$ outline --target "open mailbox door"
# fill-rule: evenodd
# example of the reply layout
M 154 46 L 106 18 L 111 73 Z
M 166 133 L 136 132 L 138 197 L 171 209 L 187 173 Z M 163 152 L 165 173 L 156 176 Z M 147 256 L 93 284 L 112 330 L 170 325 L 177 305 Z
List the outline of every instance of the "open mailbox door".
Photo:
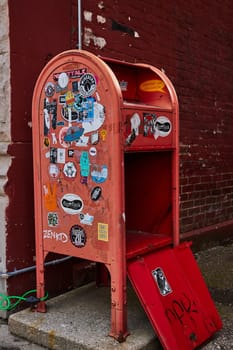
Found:
M 127 261 L 128 274 L 134 288 L 142 304 L 161 343 L 166 350 L 190 350 L 194 349 L 212 336 L 217 331 L 222 327 L 221 321 L 216 310 L 202 276 L 188 244 L 184 243 L 175 248 L 167 248 L 141 256 L 136 259 Z

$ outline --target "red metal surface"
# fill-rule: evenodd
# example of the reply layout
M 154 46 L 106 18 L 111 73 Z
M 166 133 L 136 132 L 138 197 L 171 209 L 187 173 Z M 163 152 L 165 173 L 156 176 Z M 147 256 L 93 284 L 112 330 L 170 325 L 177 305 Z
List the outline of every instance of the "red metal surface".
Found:
M 185 243 L 175 248 L 167 248 L 141 256 L 134 260 L 127 261 L 128 274 L 131 281 L 147 314 L 156 333 L 159 338 L 164 349 L 169 350 L 189 350 L 194 349 L 209 338 L 222 327 L 222 324 L 204 281 L 194 258 L 188 244 Z
M 110 334 L 121 342 L 127 336 L 126 303 L 126 259 L 138 254 L 170 245 L 177 245 L 179 241 L 178 196 L 178 104 L 174 88 L 166 76 L 159 70 L 148 65 L 127 64 L 105 59 L 106 63 L 101 59 L 86 51 L 71 50 L 61 53 L 48 63 L 39 76 L 34 90 L 32 112 L 33 126 L 35 209 L 37 268 L 37 288 L 39 298 L 44 295 L 45 280 L 44 273 L 44 260 L 49 252 L 82 258 L 104 264 L 111 275 L 111 327 Z M 38 307 L 38 311 L 45 312 L 45 306 L 42 302 Z M 131 239 L 126 240 L 125 230 L 130 230 Z M 98 189 L 97 195 L 92 194 Z

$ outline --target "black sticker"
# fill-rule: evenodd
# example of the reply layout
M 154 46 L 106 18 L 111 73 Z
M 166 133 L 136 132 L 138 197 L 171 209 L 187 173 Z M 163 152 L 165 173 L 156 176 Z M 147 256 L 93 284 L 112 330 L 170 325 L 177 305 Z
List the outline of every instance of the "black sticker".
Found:
M 50 163 L 56 163 L 57 161 L 57 148 L 55 148 L 51 147 L 50 150 Z
M 94 187 L 94 188 L 91 193 L 91 198 L 93 201 L 97 201 L 100 197 L 102 193 L 102 191 L 101 187 L 98 186 Z
M 86 234 L 84 230 L 81 226 L 77 225 L 73 225 L 70 230 L 70 237 L 72 244 L 79 248 L 81 248 L 85 246 L 86 242 Z
M 72 90 L 73 92 L 77 92 L 79 87 L 78 86 L 78 81 L 74 81 L 73 83 L 72 81 Z
M 68 157 L 74 157 L 74 150 L 72 149 L 68 149 Z
M 45 95 L 48 97 L 52 97 L 54 95 L 55 91 L 55 87 L 53 83 L 49 82 L 48 82 L 45 87 Z
M 86 73 L 81 77 L 79 87 L 80 94 L 84 97 L 88 97 L 94 94 L 94 93 L 96 89 L 96 82 L 95 78 L 92 74 L 88 73 Z

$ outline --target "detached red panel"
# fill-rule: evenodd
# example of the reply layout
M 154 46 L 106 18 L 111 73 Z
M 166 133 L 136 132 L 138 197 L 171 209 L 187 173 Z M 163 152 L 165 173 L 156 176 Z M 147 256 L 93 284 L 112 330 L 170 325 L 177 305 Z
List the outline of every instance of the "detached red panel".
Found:
M 222 328 L 222 324 L 217 311 L 206 286 L 197 264 L 191 251 L 188 244 L 185 243 L 175 248 L 167 248 L 160 251 L 153 252 L 133 260 L 129 260 L 127 263 L 129 277 L 158 337 L 165 350 L 189 350 L 194 349 L 211 337 L 214 333 Z

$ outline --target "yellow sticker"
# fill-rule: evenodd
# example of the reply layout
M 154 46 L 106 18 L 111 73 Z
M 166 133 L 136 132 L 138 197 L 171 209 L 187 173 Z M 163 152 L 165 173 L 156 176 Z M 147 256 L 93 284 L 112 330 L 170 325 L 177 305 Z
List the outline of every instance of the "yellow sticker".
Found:
M 102 129 L 100 132 L 100 134 L 102 141 L 106 141 L 107 131 L 108 130 Z
M 98 223 L 98 240 L 105 241 L 107 242 L 108 240 L 108 224 L 102 223 Z
M 74 104 L 75 100 L 75 99 L 74 95 L 72 91 L 68 91 L 66 94 L 65 99 L 66 103 L 68 106 L 72 106 Z
M 164 89 L 165 85 L 163 81 L 158 79 L 152 79 L 154 80 L 150 80 L 144 81 L 144 82 L 140 84 L 140 90 L 144 91 L 145 92 L 156 92 L 161 91 L 159 92 L 165 93 Z

